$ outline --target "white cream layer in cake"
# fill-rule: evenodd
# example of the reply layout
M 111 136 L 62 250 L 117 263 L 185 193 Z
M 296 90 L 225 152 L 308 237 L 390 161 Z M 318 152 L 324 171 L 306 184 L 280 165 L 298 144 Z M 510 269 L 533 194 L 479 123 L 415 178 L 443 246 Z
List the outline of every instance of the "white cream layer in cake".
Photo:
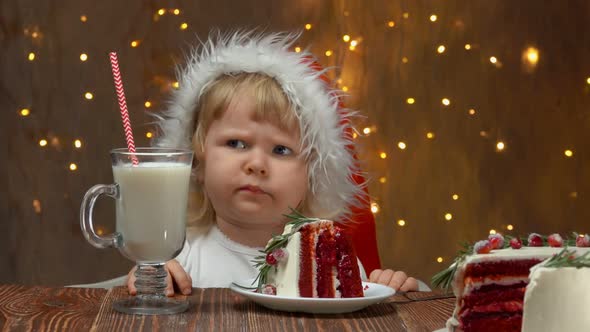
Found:
M 276 296 L 299 297 L 298 279 L 301 260 L 300 258 L 301 234 L 297 232 L 292 235 L 285 249 L 288 254 L 288 258 L 285 260 L 277 263 L 277 268 L 272 270 L 269 274 L 269 282 L 276 287 Z M 292 228 L 291 225 L 287 225 L 284 230 L 283 235 L 290 233 Z
M 556 268 L 547 268 L 540 264 L 531 269 L 530 282 L 526 289 L 524 301 L 522 332 L 535 332 L 539 331 L 554 332 L 562 331 L 575 332 L 590 331 L 590 268 L 576 268 L 572 267 Z

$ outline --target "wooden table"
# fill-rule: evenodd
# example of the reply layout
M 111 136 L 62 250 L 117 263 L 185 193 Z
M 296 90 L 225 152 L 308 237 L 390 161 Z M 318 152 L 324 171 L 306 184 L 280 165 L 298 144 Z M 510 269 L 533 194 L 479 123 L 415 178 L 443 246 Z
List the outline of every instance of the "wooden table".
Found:
M 155 330 L 168 331 L 377 331 L 431 331 L 444 327 L 445 322 L 452 312 L 454 305 L 454 298 L 437 293 L 409 293 L 405 295 L 395 295 L 383 303 L 373 305 L 360 311 L 347 314 L 321 315 L 273 311 L 260 306 L 234 293 L 228 289 L 219 288 L 211 289 L 195 289 L 189 298 L 191 305 L 187 312 L 176 315 L 146 316 L 121 314 L 112 309 L 113 301 L 127 296 L 126 288 L 117 287 L 110 290 L 81 288 L 56 288 L 36 286 L 10 285 L 0 285 L 0 331 L 151 331 Z

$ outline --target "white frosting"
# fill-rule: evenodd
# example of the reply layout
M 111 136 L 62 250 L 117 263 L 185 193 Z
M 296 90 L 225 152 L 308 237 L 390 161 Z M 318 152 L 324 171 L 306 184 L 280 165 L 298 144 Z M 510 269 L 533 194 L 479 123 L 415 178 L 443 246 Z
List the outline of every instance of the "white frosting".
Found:
M 300 250 L 301 234 L 298 232 L 291 236 L 290 240 L 285 249 L 288 253 L 288 259 L 277 264 L 276 273 L 271 274 L 272 280 L 268 280 L 275 285 L 278 296 L 297 297 L 299 296 L 298 280 L 300 264 Z
M 530 281 L 525 293 L 522 332 L 539 331 L 564 331 L 573 332 L 590 330 L 590 268 L 548 268 L 538 265 L 531 270 Z

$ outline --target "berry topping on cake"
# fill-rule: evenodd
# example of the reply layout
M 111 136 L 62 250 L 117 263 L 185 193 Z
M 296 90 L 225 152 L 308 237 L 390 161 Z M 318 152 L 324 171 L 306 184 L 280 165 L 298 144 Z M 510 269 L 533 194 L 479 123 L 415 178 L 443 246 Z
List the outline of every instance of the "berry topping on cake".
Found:
M 271 252 L 267 254 L 265 260 L 267 265 L 273 266 L 277 264 L 277 260 L 275 256 L 274 257 L 273 252 Z
M 476 242 L 474 246 L 474 253 L 477 254 L 485 254 L 489 253 L 492 249 L 492 246 L 489 240 L 483 240 Z
M 275 258 L 277 262 L 281 262 L 285 261 L 288 257 L 288 251 L 284 248 L 278 248 L 273 251 L 272 254 Z
M 276 287 L 273 285 L 268 284 L 263 286 L 261 293 L 263 294 L 270 295 L 276 295 Z
M 582 234 L 578 234 L 575 241 L 577 247 L 590 247 L 590 237 L 588 234 L 584 235 Z
M 521 240 L 517 237 L 515 237 L 511 239 L 509 243 L 511 248 L 514 249 L 518 249 L 522 248 L 522 244 Z
M 540 235 L 536 233 L 531 233 L 528 238 L 528 246 L 531 247 L 539 247 L 543 246 L 543 241 L 541 235 Z
M 504 238 L 502 234 L 496 233 L 498 234 L 490 234 L 488 238 L 489 243 L 490 242 L 492 250 L 493 249 L 499 249 L 503 248 L 504 244 Z
M 563 240 L 561 236 L 557 233 L 555 233 L 548 236 L 548 242 L 551 247 L 562 247 L 563 245 Z

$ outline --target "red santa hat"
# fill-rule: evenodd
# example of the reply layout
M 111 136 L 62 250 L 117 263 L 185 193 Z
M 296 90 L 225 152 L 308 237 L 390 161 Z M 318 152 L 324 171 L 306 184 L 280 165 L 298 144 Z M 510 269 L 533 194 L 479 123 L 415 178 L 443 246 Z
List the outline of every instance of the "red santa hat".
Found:
M 312 55 L 308 51 L 295 52 L 290 49 L 299 34 L 278 33 L 260 34 L 253 32 L 238 32 L 229 35 L 215 34 L 193 51 L 185 68 L 179 72 L 179 89 L 174 92 L 171 103 L 159 124 L 161 131 L 157 145 L 169 147 L 190 148 L 199 101 L 209 84 L 222 75 L 244 72 L 266 74 L 278 82 L 294 109 L 299 120 L 304 153 L 309 161 L 310 190 L 315 198 L 310 207 L 316 217 L 329 217 L 340 221 L 351 219 L 350 227 L 364 233 L 363 239 L 353 240 L 357 253 L 368 272 L 379 265 L 376 245 L 374 221 L 370 208 L 364 180 L 356 161 L 350 119 L 355 113 L 344 108 L 340 100 L 341 92 L 331 86 Z M 371 252 L 364 256 L 363 251 Z

